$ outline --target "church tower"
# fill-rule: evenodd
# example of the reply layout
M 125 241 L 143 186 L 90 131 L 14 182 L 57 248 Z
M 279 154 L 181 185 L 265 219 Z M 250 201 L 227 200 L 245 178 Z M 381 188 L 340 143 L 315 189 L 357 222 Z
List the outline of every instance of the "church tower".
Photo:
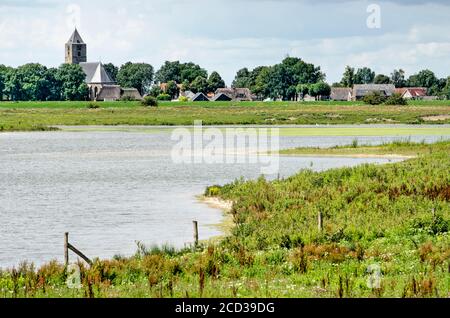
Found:
M 82 39 L 76 28 L 69 40 L 65 46 L 65 63 L 70 64 L 78 64 L 87 62 L 87 46 Z

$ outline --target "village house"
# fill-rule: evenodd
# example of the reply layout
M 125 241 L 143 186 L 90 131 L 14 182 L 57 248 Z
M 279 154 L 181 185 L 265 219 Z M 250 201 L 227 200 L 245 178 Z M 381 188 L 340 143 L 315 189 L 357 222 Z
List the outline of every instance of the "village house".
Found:
M 217 94 L 213 97 L 212 101 L 232 101 L 232 98 L 228 95 L 224 93 L 219 93 Z
M 353 88 L 337 88 L 333 87 L 331 90 L 330 99 L 336 101 L 351 101 L 352 99 Z
M 352 93 L 352 97 L 351 100 L 356 101 L 362 100 L 364 97 L 370 94 L 375 92 L 379 92 L 382 96 L 386 97 L 390 97 L 394 94 L 396 89 L 394 84 L 362 84 L 360 85 L 354 85 Z
M 76 28 L 69 40 L 65 45 L 65 63 L 70 64 L 79 64 L 86 75 L 85 81 L 89 88 L 89 99 L 95 101 L 116 101 L 122 98 L 126 97 L 130 99 L 141 100 L 142 97 L 138 90 L 134 88 L 122 88 L 111 79 L 101 62 L 87 62 L 87 45 L 80 36 L 80 35 Z
M 225 100 L 226 100 L 225 96 L 226 96 L 230 99 L 228 100 L 237 101 L 251 101 L 255 100 L 255 98 L 252 94 L 249 88 L 220 88 L 216 90 L 215 94 L 214 99 Z
M 200 92 L 196 94 L 195 94 L 193 98 L 191 99 L 193 102 L 210 101 L 210 100 L 206 95 L 201 92 Z
M 400 94 L 404 99 L 410 99 L 419 100 L 424 99 L 427 95 L 427 88 L 421 87 L 410 87 L 406 88 L 400 88 L 396 89 L 396 93 Z

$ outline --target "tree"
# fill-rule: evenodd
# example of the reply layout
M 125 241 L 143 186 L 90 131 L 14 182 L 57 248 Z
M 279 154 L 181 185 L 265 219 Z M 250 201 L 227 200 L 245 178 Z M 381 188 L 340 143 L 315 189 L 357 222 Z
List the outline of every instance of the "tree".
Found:
M 190 90 L 194 93 L 197 93 L 201 92 L 205 94 L 209 93 L 208 92 L 208 82 L 206 78 L 204 77 L 199 76 L 192 82 L 190 86 Z
M 247 68 L 243 68 L 238 71 L 233 82 L 232 83 L 232 87 L 235 88 L 250 88 L 251 86 L 250 77 L 250 73 L 248 69 Z
M 311 84 L 309 91 L 311 91 L 308 93 L 312 96 L 317 97 L 326 96 L 330 96 L 331 92 L 331 88 L 327 83 L 323 82 L 317 82 L 319 83 Z
M 401 88 L 406 86 L 405 74 L 404 70 L 400 69 L 401 70 L 394 70 L 392 74 L 391 75 L 391 81 L 397 88 Z
M 299 84 L 297 87 L 297 91 L 298 95 L 302 98 L 308 94 L 309 94 L 310 89 L 310 85 L 308 84 Z
M 224 81 L 221 77 L 218 72 L 212 72 L 208 79 L 208 84 L 209 92 L 215 92 L 217 89 L 226 87 L 225 86 L 225 82 Z
M 170 81 L 174 81 L 177 83 L 182 83 L 186 81 L 192 83 L 196 78 L 200 76 L 205 78 L 209 77 L 207 71 L 202 68 L 198 65 L 192 62 L 186 63 L 181 63 L 177 61 L 172 62 L 166 61 L 164 65 L 156 72 L 155 77 L 155 81 L 159 83 L 166 83 Z
M 49 86 L 48 93 L 46 100 L 53 101 L 57 101 L 62 99 L 62 91 L 61 84 L 58 80 L 57 77 L 58 69 L 54 68 L 49 68 L 51 69 L 48 69 L 46 77 L 47 77 L 47 82 Z
M 135 88 L 143 95 L 148 91 L 153 80 L 154 73 L 154 69 L 150 64 L 142 63 L 134 63 L 128 62 L 120 68 L 117 77 L 117 81 L 120 86 L 124 87 L 128 87 Z
M 417 74 L 410 76 L 407 82 L 408 87 L 425 87 L 429 89 L 438 83 L 438 79 L 432 71 L 428 70 L 422 70 Z
M 353 87 L 353 86 L 355 83 L 355 69 L 349 66 L 348 65 L 345 69 L 341 82 L 344 87 Z
M 379 74 L 375 77 L 374 82 L 376 84 L 389 84 L 391 83 L 391 79 L 387 76 L 382 74 Z
M 298 84 L 312 84 L 325 80 L 325 75 L 321 72 L 320 67 L 316 67 L 312 64 L 306 63 L 302 59 L 293 57 L 287 57 L 279 64 L 277 64 L 270 68 L 270 76 L 267 83 L 270 97 L 274 99 L 280 98 L 284 100 L 293 100 L 297 99 L 297 88 Z
M 5 84 L 6 78 L 6 74 L 8 70 L 8 69 L 6 66 L 2 65 L 0 65 L 0 101 L 2 101 L 4 96 Z
M 358 69 L 355 75 L 354 80 L 354 84 L 369 84 L 374 82 L 375 76 L 375 72 L 370 69 L 371 68 L 365 67 L 361 69 Z
M 104 67 L 109 76 L 112 81 L 116 82 L 117 80 L 117 76 L 119 71 L 119 67 L 118 67 L 111 63 L 107 63 L 109 64 L 105 64 Z
M 442 95 L 446 96 L 445 97 L 445 98 L 450 99 L 450 76 L 447 78 L 446 85 L 443 89 L 442 91 Z
M 174 81 L 178 83 L 181 83 L 181 69 L 182 67 L 179 61 L 176 61 L 172 62 L 166 61 L 164 65 L 156 72 L 155 77 L 155 81 L 158 83 L 166 83 L 170 81 Z
M 159 85 L 153 85 L 150 90 L 149 89 L 148 95 L 152 96 L 156 98 L 159 95 L 163 93 Z
M 171 99 L 173 99 L 178 96 L 179 92 L 178 86 L 177 85 L 175 81 L 169 81 L 166 86 L 165 93 L 171 97 Z
M 87 100 L 89 96 L 89 89 L 85 81 L 86 76 L 84 72 L 80 66 L 75 64 L 62 64 L 58 69 L 55 74 L 55 78 L 58 82 L 60 86 L 60 95 L 62 100 L 68 100 L 72 101 L 81 100 Z
M 4 81 L 4 87 L 2 91 L 2 95 L 5 94 L 12 100 L 19 101 L 41 101 L 58 99 L 59 92 L 54 69 L 49 69 L 41 64 L 29 63 L 14 69 L 3 68 L 2 77 L 2 81 Z
M 191 62 L 189 63 L 185 63 L 181 65 L 181 79 L 180 83 L 187 81 L 191 83 L 196 79 L 199 77 L 208 78 L 208 72 L 204 69 L 202 68 L 198 65 Z
M 271 72 L 271 67 L 263 67 L 259 69 L 257 77 L 256 77 L 254 85 L 252 89 L 252 92 L 261 99 L 268 97 L 270 94 L 269 81 L 271 76 L 272 70 Z

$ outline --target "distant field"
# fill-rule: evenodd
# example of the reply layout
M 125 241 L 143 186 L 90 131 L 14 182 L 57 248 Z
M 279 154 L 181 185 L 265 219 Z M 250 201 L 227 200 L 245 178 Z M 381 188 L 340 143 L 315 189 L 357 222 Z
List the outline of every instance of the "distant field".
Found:
M 361 156 L 368 156 L 372 155 L 377 156 L 402 156 L 411 157 L 442 151 L 446 151 L 450 145 L 450 134 L 448 139 L 432 144 L 420 143 L 416 143 L 408 141 L 399 141 L 375 146 L 369 145 L 359 145 L 356 140 L 352 145 L 340 146 L 329 148 L 306 147 L 302 148 L 288 149 L 280 151 L 280 154 L 285 155 L 330 156 L 346 157 Z
M 195 120 L 202 120 L 205 125 L 317 125 L 370 124 L 450 124 L 450 101 L 429 101 L 425 102 L 413 102 L 407 106 L 369 106 L 356 102 L 310 102 L 306 103 L 288 102 L 224 102 L 180 103 L 164 102 L 157 108 L 144 108 L 137 102 L 104 102 L 100 103 L 78 102 L 0 102 L 0 131 L 17 131 L 48 130 L 52 127 L 61 125 L 78 126 L 105 125 L 109 126 L 126 125 L 142 125 L 146 126 L 161 125 L 165 126 L 184 125 L 192 125 Z M 92 103 L 100 107 L 95 109 L 89 108 Z

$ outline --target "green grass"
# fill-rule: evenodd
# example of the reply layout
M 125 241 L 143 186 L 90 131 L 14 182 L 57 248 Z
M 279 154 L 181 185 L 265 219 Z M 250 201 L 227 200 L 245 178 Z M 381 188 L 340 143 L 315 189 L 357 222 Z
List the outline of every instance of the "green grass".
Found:
M 74 126 L 93 125 L 106 125 L 110 126 L 125 125 L 163 125 L 167 126 L 182 125 L 192 125 L 195 120 L 202 120 L 207 125 L 311 125 L 322 124 L 327 125 L 350 124 L 425 124 L 441 124 L 450 123 L 450 101 L 415 103 L 409 106 L 367 106 L 357 102 L 313 102 L 309 103 L 277 102 L 270 103 L 256 102 L 182 103 L 163 103 L 157 108 L 146 108 L 139 106 L 139 102 L 116 102 L 98 103 L 100 109 L 88 109 L 89 102 L 26 102 L 20 103 L 0 102 L 0 131 L 46 130 L 50 127 L 64 125 Z M 441 119 L 432 121 L 424 120 L 429 117 Z
M 25 263 L 15 269 L 0 271 L 0 296 L 9 297 L 232 297 L 449 297 L 450 253 L 450 143 L 440 143 L 420 157 L 399 163 L 386 165 L 362 165 L 358 167 L 335 169 L 323 172 L 304 170 L 289 178 L 271 182 L 262 178 L 252 181 L 238 180 L 231 184 L 212 188 L 206 192 L 234 202 L 232 212 L 234 224 L 231 234 L 218 243 L 207 244 L 194 251 L 187 249 L 179 251 L 169 248 L 147 248 L 141 244 L 135 256 L 127 258 L 117 256 L 112 260 L 96 261 L 92 268 L 82 267 L 82 288 L 74 290 L 66 288 L 67 275 L 64 266 L 54 262 L 37 269 Z M 380 285 L 370 289 L 367 283 L 369 277 L 368 268 L 379 265 L 381 277 Z M 323 217 L 323 228 L 319 229 L 317 220 L 319 211 Z
M 370 155 L 383 156 L 389 155 L 402 156 L 415 156 L 444 150 L 448 148 L 450 144 L 450 138 L 449 140 L 427 145 L 425 142 L 419 143 L 415 143 L 408 140 L 398 141 L 374 146 L 372 145 L 359 145 L 356 139 L 352 145 L 343 146 L 339 146 L 328 148 L 307 147 L 290 149 L 283 150 L 279 152 L 282 155 L 295 155 L 328 156 L 366 156 Z

